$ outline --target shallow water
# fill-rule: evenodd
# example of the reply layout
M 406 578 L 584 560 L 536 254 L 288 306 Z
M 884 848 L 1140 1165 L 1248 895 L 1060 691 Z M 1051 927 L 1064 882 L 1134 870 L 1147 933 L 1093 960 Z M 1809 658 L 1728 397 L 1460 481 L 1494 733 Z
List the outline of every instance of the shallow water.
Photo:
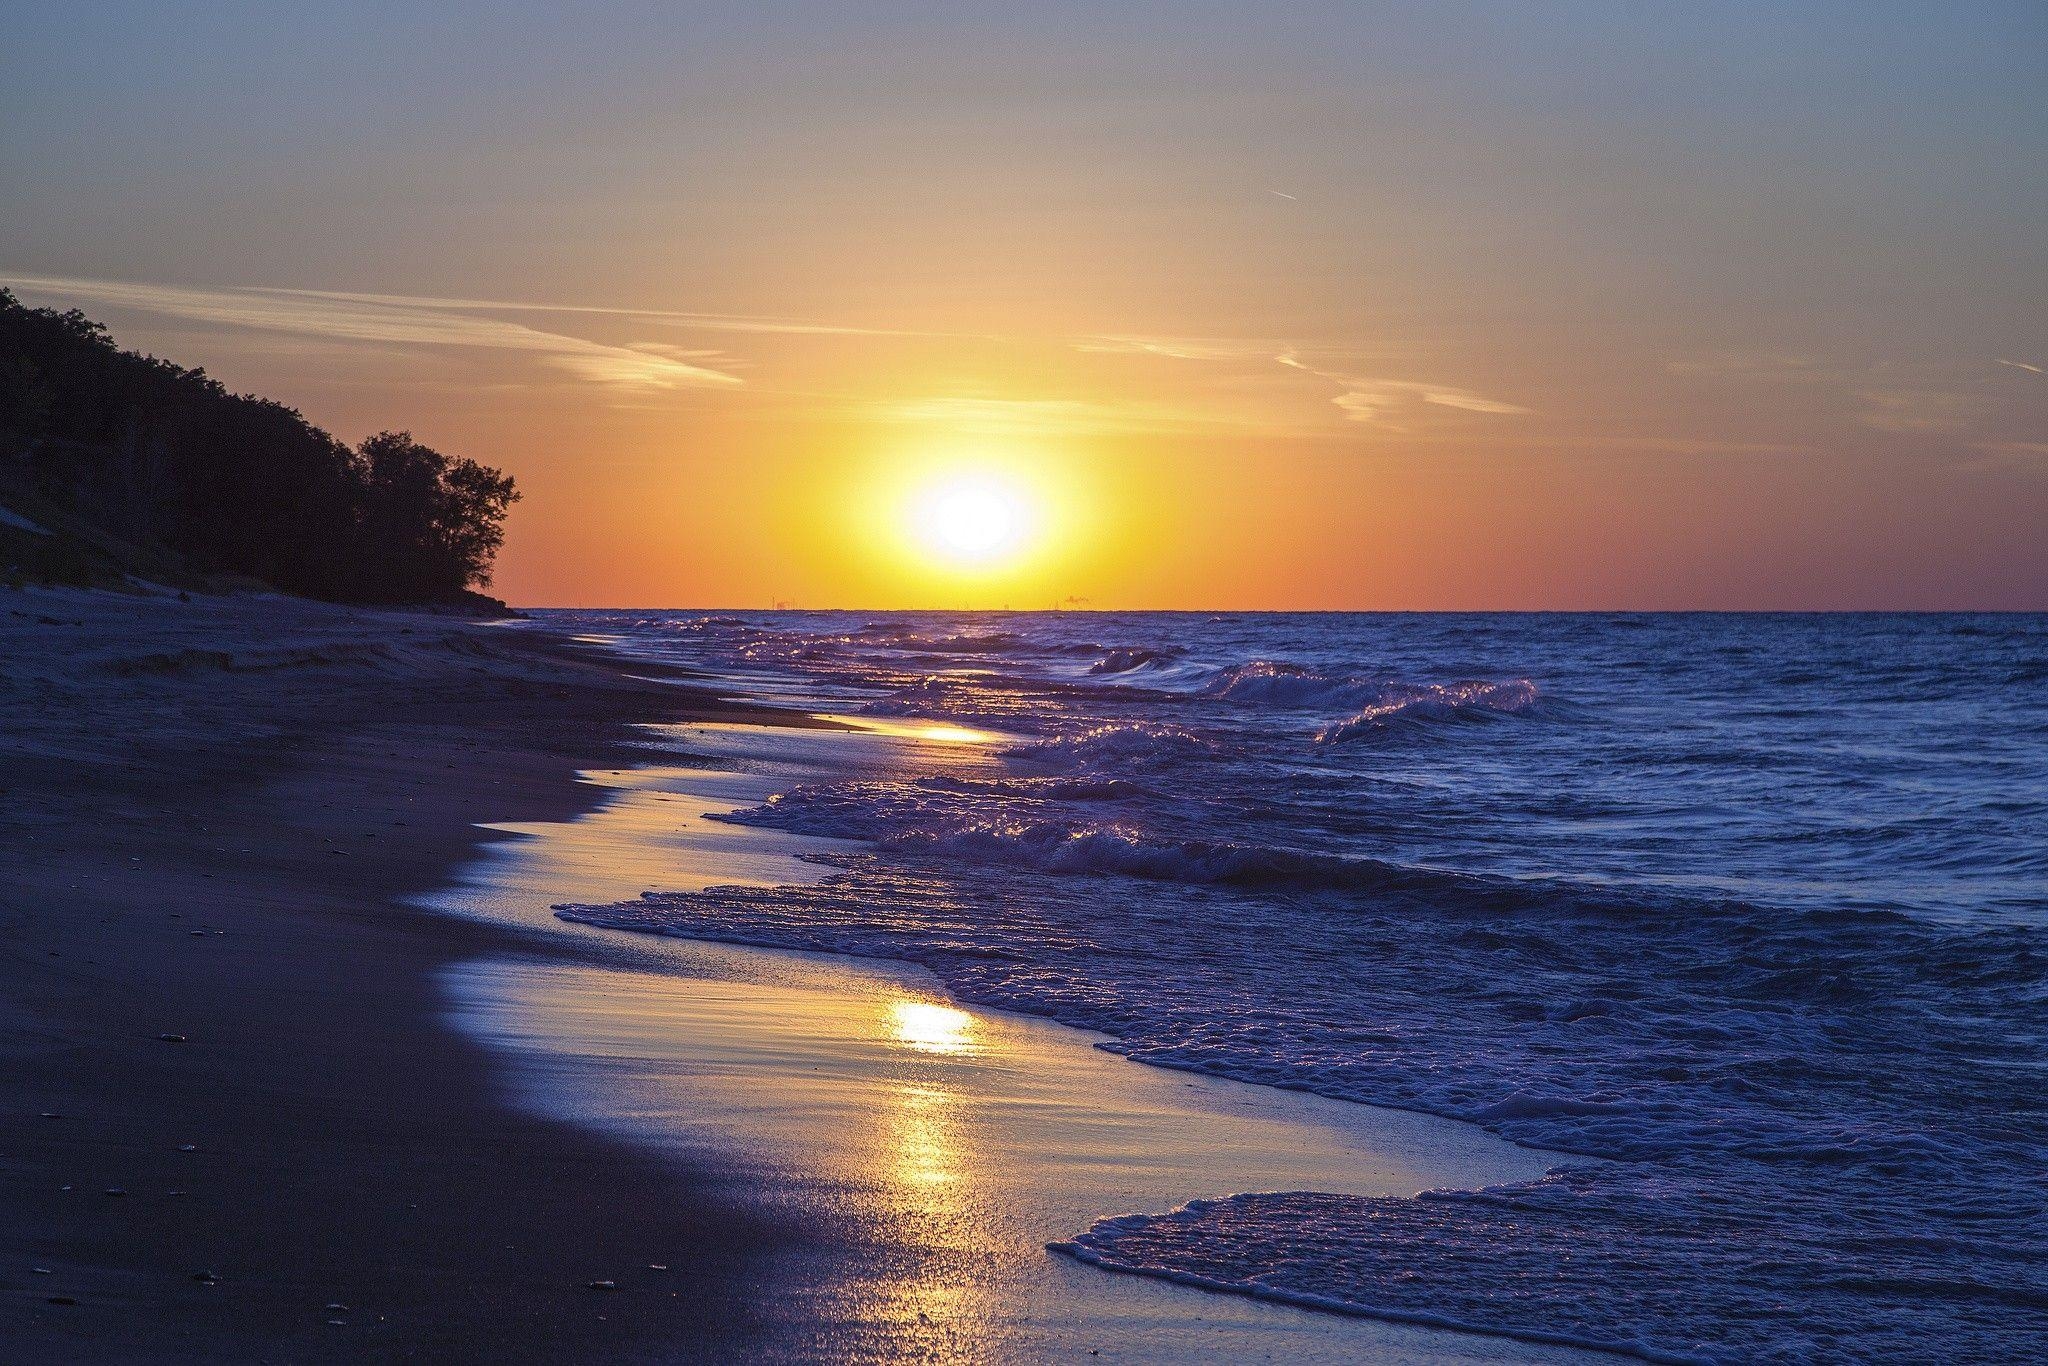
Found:
M 1678 1358 L 2015 1360 L 2047 1349 L 2048 1153 L 2041 1142 L 2048 1030 L 2048 623 L 2039 617 L 1315 617 L 564 614 L 555 621 L 729 679 L 731 687 L 928 733 L 825 777 L 789 773 L 731 823 L 852 842 L 788 884 L 581 897 L 565 917 L 619 928 L 895 958 L 928 966 L 960 997 L 1102 1030 L 1127 1055 L 1161 1065 L 1463 1118 L 1518 1141 L 1610 1161 L 1475 1198 L 1253 1197 L 1074 1230 L 1078 1250 L 1102 1264 L 1367 1312 L 1429 1316 Z
M 1566 1353 L 1407 1326 L 1330 1318 L 1146 1280 L 1107 1276 L 1045 1247 L 1102 1217 L 1246 1190 L 1318 1189 L 1403 1196 L 1428 1186 L 1520 1180 L 1541 1173 L 1548 1159 L 1456 1123 L 1136 1065 L 1097 1048 L 1100 1037 L 1025 1015 L 958 1008 L 931 976 L 907 967 L 685 942 L 628 940 L 603 968 L 514 960 L 464 963 L 445 977 L 455 1023 L 511 1059 L 508 1075 L 518 1104 L 673 1150 L 735 1198 L 770 1204 L 796 1232 L 761 1285 L 770 1356 L 1019 1361 L 1098 1352 L 1108 1360 L 1243 1359 L 1437 1361 L 1566 1360 Z M 658 767 L 588 776 L 610 790 L 601 809 L 575 822 L 522 826 L 433 904 L 445 911 L 568 930 L 546 908 L 564 887 L 629 887 L 656 873 L 670 881 L 803 872 L 791 855 L 816 843 L 702 819 L 763 795 L 779 769 L 809 771 L 893 744 L 870 737 L 705 728 L 675 736 L 756 772 Z M 663 1278 L 627 1268 L 648 1286 L 659 1291 Z

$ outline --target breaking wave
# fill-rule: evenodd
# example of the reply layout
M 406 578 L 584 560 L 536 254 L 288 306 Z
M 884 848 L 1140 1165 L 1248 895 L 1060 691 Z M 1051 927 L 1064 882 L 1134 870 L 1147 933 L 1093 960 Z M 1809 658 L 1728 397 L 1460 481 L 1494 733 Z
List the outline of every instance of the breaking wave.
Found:
M 1073 769 L 1107 766 L 1149 767 L 1200 759 L 1216 752 L 1212 743 L 1182 727 L 1148 722 L 1103 724 L 1078 732 L 1020 745 L 1005 751 L 1007 756 L 1045 766 Z
M 1392 685 L 1351 717 L 1318 731 L 1316 739 L 1323 744 L 1336 744 L 1386 732 L 1395 728 L 1455 722 L 1482 721 L 1529 714 L 1539 706 L 1539 691 L 1528 679 L 1500 682 L 1472 681 L 1443 685 Z

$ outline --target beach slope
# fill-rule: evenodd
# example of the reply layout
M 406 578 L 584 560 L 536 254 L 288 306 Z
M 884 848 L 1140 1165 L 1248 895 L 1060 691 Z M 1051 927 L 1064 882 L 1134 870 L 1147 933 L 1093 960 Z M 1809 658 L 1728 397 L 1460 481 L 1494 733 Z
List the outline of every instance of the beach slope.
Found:
M 634 720 L 675 719 L 716 705 L 688 690 L 631 679 L 547 635 L 437 617 L 359 611 L 276 598 L 193 598 L 17 591 L 0 600 L 0 1282 L 0 1357 L 9 1360 L 621 1359 L 731 1356 L 748 1342 L 744 1287 L 779 1230 L 691 1172 L 504 1106 L 474 1048 L 443 1027 L 431 977 L 472 952 L 534 949 L 508 930 L 444 919 L 405 905 L 489 836 L 475 822 L 566 818 L 591 800 L 574 769 L 604 761 Z

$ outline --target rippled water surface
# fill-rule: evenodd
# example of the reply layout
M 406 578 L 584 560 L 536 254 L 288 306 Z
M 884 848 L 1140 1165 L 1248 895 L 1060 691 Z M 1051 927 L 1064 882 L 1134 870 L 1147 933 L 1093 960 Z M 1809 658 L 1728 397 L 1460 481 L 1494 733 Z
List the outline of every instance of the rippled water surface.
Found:
M 2041 1142 L 2048 1013 L 2048 620 L 2021 616 L 1331 616 L 550 613 L 629 652 L 719 675 L 725 688 L 853 717 L 945 727 L 966 757 L 940 766 L 871 767 L 790 789 L 730 819 L 859 842 L 812 885 L 677 892 L 561 913 L 621 928 L 900 958 L 932 967 L 959 995 L 1100 1029 L 1140 1060 L 1446 1115 L 1586 1159 L 1537 1182 L 1412 1199 L 1258 1193 L 1079 1228 L 1063 1250 L 1099 1264 L 1310 1304 L 1693 1360 L 2022 1359 L 2048 1350 L 2048 1150 Z

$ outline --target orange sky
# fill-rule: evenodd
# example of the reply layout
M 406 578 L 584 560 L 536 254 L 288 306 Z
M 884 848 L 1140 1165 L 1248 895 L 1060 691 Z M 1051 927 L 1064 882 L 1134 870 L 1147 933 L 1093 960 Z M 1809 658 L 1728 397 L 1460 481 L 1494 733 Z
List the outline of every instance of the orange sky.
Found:
M 351 441 L 386 426 L 513 471 L 523 489 L 496 584 L 514 603 L 676 606 L 1051 606 L 1254 608 L 2048 607 L 2048 264 L 2044 26 L 2038 10 L 1994 5 L 1944 14 L 1871 5 L 1684 15 L 1566 6 L 1539 23 L 1518 8 L 1282 7 L 1253 19 L 1231 7 L 935 11 L 707 6 L 686 29 L 659 7 L 600 6 L 611 22 L 329 18 L 318 34 L 270 17 L 42 15 L 0 57 L 0 279 L 30 303 L 81 307 L 135 344 L 293 404 Z M 918 487 L 981 469 L 1024 489 L 1037 513 L 1015 556 L 971 571 L 921 551 L 904 514 Z

